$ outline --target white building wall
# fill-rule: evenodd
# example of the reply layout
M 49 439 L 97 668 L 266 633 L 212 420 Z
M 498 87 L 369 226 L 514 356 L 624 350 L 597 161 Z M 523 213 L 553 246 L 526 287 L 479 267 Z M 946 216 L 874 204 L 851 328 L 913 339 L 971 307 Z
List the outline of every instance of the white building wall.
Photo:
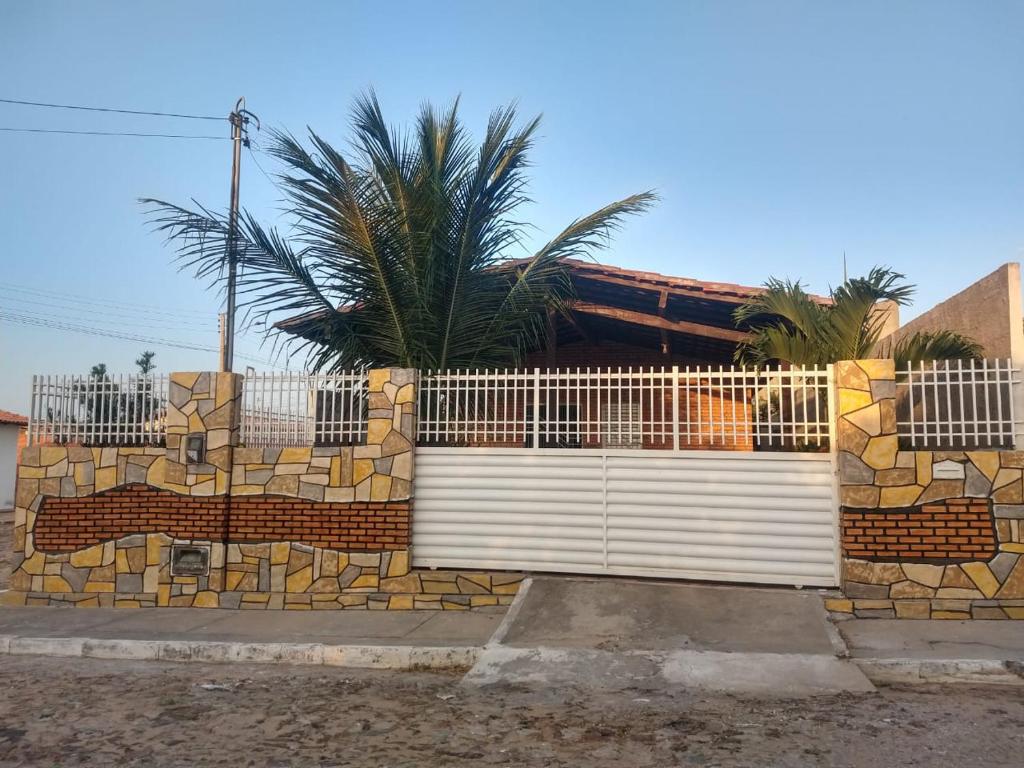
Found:
M 13 508 L 14 504 L 18 441 L 21 428 L 16 425 L 0 424 L 0 509 L 8 509 Z

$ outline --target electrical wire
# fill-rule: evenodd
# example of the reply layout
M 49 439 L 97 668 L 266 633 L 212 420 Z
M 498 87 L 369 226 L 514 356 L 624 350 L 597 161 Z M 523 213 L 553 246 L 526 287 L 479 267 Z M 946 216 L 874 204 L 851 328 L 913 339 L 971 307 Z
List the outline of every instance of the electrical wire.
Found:
M 78 324 L 32 317 L 0 310 L 0 322 L 4 321 L 24 325 L 39 327 L 131 341 L 159 346 L 215 353 L 219 351 L 217 348 L 194 344 L 178 340 L 144 336 L 137 334 L 124 333 Z M 236 352 L 237 357 L 268 366 L 274 368 L 280 368 L 270 361 L 252 355 Z
M 232 141 L 231 137 L 221 136 L 148 133 L 134 132 L 90 131 L 55 129 L 44 129 L 13 127 L 0 127 L 1 132 L 12 132 L 46 134 L 84 135 L 95 136 L 153 137 L 158 138 L 213 140 L 219 140 Z
M 147 314 L 168 317 L 176 319 L 194 317 L 201 314 L 206 310 L 175 309 L 158 305 L 136 303 L 120 301 L 97 300 L 79 294 L 36 288 L 19 284 L 10 284 L 0 285 L 0 293 L 24 294 L 36 298 L 40 297 L 49 299 L 101 307 L 107 310 L 112 308 L 129 310 L 135 313 Z
M 228 117 L 222 117 L 163 112 L 124 109 L 61 104 L 0 98 L 0 103 L 28 106 L 100 112 L 166 117 L 187 119 L 227 121 Z

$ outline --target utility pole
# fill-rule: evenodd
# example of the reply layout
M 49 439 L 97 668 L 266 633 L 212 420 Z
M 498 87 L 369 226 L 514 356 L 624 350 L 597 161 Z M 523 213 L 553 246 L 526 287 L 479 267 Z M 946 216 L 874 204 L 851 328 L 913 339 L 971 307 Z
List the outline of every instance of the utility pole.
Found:
M 237 267 L 238 257 L 238 233 L 241 149 L 243 145 L 248 146 L 247 126 L 251 119 L 255 120 L 258 131 L 259 127 L 259 119 L 244 108 L 245 101 L 243 97 L 238 99 L 234 109 L 229 116 L 233 153 L 228 230 L 227 253 L 228 277 L 226 310 L 223 321 L 220 350 L 220 369 L 224 372 L 232 372 L 235 337 Z

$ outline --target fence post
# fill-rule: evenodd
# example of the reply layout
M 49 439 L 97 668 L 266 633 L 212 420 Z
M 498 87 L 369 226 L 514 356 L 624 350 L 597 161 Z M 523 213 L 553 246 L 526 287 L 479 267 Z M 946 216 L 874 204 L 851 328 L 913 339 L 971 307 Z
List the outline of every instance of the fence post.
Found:
M 673 406 L 672 410 L 673 424 L 673 450 L 677 452 L 680 448 L 679 417 L 679 369 L 677 365 L 672 366 L 672 402 Z
M 535 366 L 534 371 L 533 402 L 533 438 L 532 445 L 535 449 L 540 447 L 539 432 L 540 434 L 540 368 Z

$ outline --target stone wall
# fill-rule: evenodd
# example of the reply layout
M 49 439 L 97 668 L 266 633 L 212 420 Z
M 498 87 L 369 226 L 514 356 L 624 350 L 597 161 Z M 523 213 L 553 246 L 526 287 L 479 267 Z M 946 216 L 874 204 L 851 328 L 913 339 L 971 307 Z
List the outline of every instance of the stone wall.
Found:
M 39 446 L 25 449 L 18 472 L 15 524 L 16 555 L 10 590 L 0 600 L 13 604 L 285 608 L 415 608 L 456 609 L 508 603 L 523 575 L 410 570 L 415 382 L 413 370 L 370 370 L 366 444 L 349 447 L 246 448 L 238 446 L 242 376 L 216 373 L 172 373 L 165 447 L 121 447 Z M 172 574 L 172 550 L 189 546 L 206 552 L 208 564 L 202 575 Z M 186 452 L 189 435 L 204 437 L 206 451 L 201 462 L 189 462 Z
M 1024 618 L 1024 451 L 912 451 L 899 449 L 895 410 L 895 370 L 892 360 L 868 360 L 836 364 L 837 408 L 837 440 L 843 544 L 843 599 L 828 601 L 830 610 L 866 617 L 953 618 Z

